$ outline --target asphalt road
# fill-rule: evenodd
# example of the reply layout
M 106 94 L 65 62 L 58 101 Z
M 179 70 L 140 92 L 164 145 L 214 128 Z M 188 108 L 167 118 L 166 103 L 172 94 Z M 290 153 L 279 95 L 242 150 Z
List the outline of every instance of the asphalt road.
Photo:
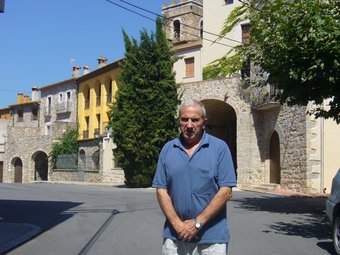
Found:
M 161 235 L 164 218 L 159 208 L 153 189 L 130 189 L 115 187 L 60 184 L 37 183 L 33 184 L 0 184 L 0 222 L 33 224 L 42 228 L 42 233 L 33 239 L 8 253 L 12 255 L 77 255 L 104 255 L 108 254 L 121 255 L 159 255 L 162 241 Z M 229 247 L 229 255 L 243 255 L 247 254 L 258 255 L 314 255 L 335 254 L 331 243 L 331 228 L 325 216 L 325 197 L 289 197 L 262 193 L 243 191 L 235 191 L 233 198 L 228 204 L 228 214 L 232 238 Z

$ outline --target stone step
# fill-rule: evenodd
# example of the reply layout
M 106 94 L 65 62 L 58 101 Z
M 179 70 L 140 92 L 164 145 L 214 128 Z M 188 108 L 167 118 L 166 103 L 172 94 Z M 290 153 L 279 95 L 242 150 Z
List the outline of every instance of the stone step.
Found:
M 262 184 L 258 184 L 252 185 L 252 188 L 255 189 L 267 191 L 273 191 L 280 188 L 280 185 L 278 184 L 268 183 L 264 183 Z

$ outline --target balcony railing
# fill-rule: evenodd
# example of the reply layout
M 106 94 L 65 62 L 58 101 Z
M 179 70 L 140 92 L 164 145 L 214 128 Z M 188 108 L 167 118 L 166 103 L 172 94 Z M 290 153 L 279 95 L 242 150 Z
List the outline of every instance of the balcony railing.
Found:
M 89 130 L 84 130 L 83 133 L 83 139 L 88 139 L 89 137 Z
M 66 113 L 71 111 L 71 102 L 69 101 L 65 102 L 63 102 L 58 104 L 57 107 L 57 113 Z
M 94 138 L 98 138 L 100 135 L 100 133 L 99 128 L 95 128 L 97 129 L 94 129 L 94 135 L 93 133 Z

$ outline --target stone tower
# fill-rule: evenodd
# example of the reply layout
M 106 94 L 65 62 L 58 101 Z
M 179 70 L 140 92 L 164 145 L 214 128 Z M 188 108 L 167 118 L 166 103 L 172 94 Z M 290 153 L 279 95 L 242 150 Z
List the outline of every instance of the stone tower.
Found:
M 174 46 L 177 44 L 189 44 L 193 42 L 201 41 L 203 33 L 203 0 L 171 0 L 170 4 L 168 5 L 164 3 L 162 9 L 162 13 L 165 18 L 165 30 L 167 38 L 172 42 Z

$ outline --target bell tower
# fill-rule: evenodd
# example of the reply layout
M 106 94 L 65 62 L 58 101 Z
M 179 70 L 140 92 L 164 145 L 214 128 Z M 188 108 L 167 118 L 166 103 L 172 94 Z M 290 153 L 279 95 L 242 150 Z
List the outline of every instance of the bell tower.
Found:
M 164 30 L 167 38 L 170 42 L 173 50 L 176 54 L 178 58 L 177 62 L 174 65 L 174 70 L 176 74 L 176 83 L 182 83 L 193 82 L 202 80 L 202 67 L 201 63 L 203 32 L 203 0 L 171 0 L 170 4 L 163 3 L 162 12 L 164 19 Z
M 171 41 L 173 45 L 201 41 L 203 33 L 203 0 L 171 0 L 170 5 L 163 4 L 162 13 L 165 18 L 165 30 L 167 38 Z

